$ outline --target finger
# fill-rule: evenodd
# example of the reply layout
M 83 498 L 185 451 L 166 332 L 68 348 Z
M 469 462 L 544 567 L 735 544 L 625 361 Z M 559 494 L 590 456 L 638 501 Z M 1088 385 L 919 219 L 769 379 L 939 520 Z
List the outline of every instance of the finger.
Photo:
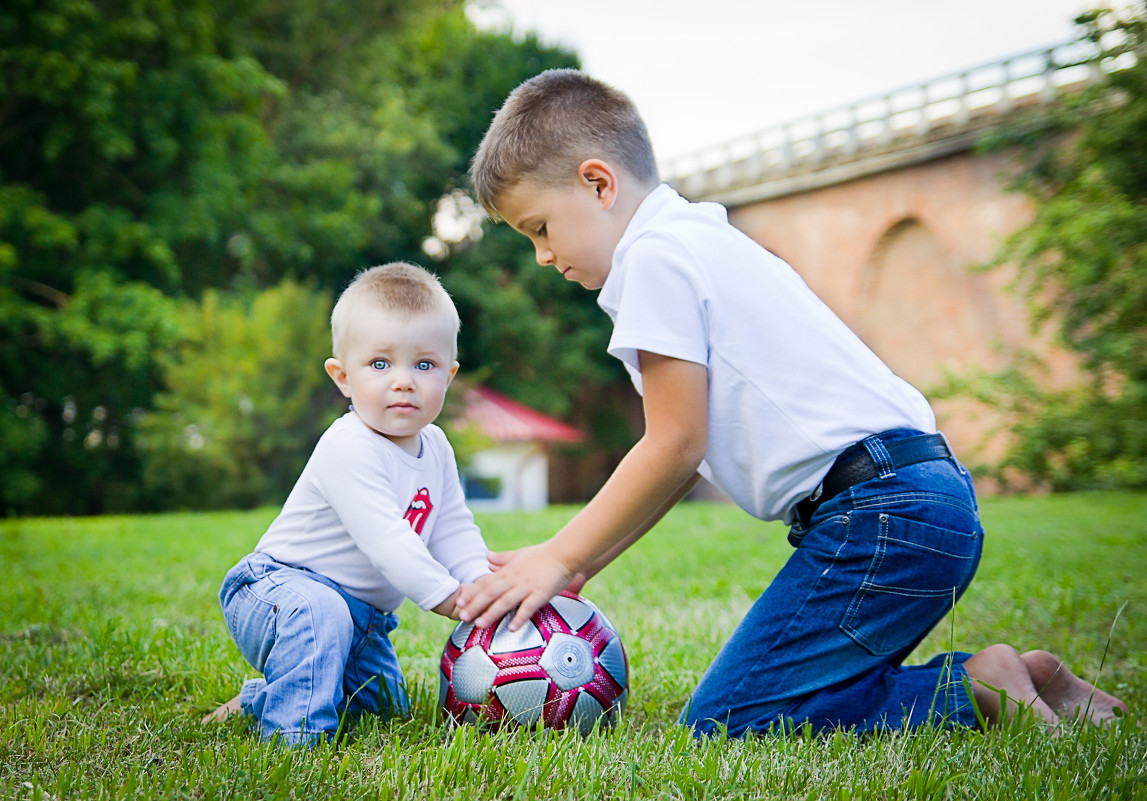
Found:
M 474 621 L 477 628 L 486 628 L 496 624 L 508 613 L 520 604 L 525 594 L 516 587 L 511 587 L 496 597 L 491 599 L 483 612 Z M 511 631 L 517 630 L 512 624 Z
M 527 622 L 529 621 L 533 614 L 550 601 L 549 597 L 543 596 L 535 593 L 528 596 L 519 604 L 514 616 L 509 625 L 509 631 L 516 631 Z
M 502 552 L 489 551 L 487 554 L 487 561 L 492 565 L 496 565 L 503 566 L 509 562 L 513 557 L 517 551 L 500 551 Z
M 475 580 L 475 582 L 461 584 L 459 588 L 459 595 L 456 600 L 456 604 L 460 609 L 471 603 L 473 598 L 480 594 L 489 577 L 484 576 Z
M 587 576 L 584 573 L 578 572 L 565 588 L 566 591 L 579 595 L 582 589 L 588 580 Z
M 461 619 L 465 622 L 473 621 L 479 628 L 486 628 L 492 618 L 495 623 L 513 604 L 508 605 L 500 612 L 491 611 L 491 606 L 500 600 L 505 593 L 513 588 L 513 584 L 501 577 L 501 574 L 491 574 L 475 582 L 473 586 L 475 591 L 468 594 L 464 608 L 460 609 Z M 497 617 L 493 616 L 497 612 Z

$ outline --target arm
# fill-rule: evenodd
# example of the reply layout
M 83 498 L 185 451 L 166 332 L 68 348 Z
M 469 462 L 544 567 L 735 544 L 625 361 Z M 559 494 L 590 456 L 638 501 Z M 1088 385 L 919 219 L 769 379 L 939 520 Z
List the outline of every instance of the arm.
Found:
M 451 595 L 435 606 L 430 611 L 448 618 L 455 620 L 459 620 L 459 610 L 457 606 L 457 602 L 460 592 L 460 588 L 454 591 Z
M 618 556 L 650 530 L 683 498 L 694 488 L 700 479 L 700 474 L 694 473 L 650 518 L 607 552 L 585 568 L 584 575 L 586 581 L 593 577 Z
M 641 351 L 640 355 L 646 431 L 595 497 L 574 518 L 546 542 L 517 554 L 503 568 L 463 590 L 458 602 L 463 620 L 474 620 L 481 628 L 492 624 L 513 607 L 519 607 L 509 628 L 514 631 L 579 573 L 598 570 L 651 527 L 691 483 L 707 447 L 708 375 L 704 365 Z

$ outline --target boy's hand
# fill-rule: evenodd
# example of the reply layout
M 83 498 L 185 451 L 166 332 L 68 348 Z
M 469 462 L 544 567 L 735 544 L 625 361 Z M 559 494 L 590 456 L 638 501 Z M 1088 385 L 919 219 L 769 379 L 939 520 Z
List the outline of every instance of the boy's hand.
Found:
M 487 557 L 490 568 L 492 572 L 497 572 L 519 553 L 519 549 L 515 550 L 496 552 L 488 552 Z M 579 571 L 563 590 L 575 594 L 579 594 L 590 577 Z
M 494 624 L 513 608 L 518 607 L 508 628 L 514 632 L 540 608 L 561 591 L 575 581 L 577 574 L 549 552 L 549 542 L 520 549 L 505 555 L 491 554 L 492 567 L 496 565 L 496 572 L 478 579 L 474 584 L 462 586 L 458 604 L 462 621 L 473 621 L 480 629 Z

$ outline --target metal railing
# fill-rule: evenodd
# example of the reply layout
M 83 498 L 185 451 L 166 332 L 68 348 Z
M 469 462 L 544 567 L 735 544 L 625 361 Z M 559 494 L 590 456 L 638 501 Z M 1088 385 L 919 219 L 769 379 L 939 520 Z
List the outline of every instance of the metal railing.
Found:
M 669 161 L 662 166 L 662 178 L 688 197 L 696 197 L 855 158 L 874 151 L 893 148 L 903 143 L 978 128 L 1023 106 L 1051 102 L 1062 89 L 1094 82 L 1101 73 L 1094 60 L 1095 45 L 1081 40 L 1063 44 L 1030 51 L 872 97 L 808 117 L 780 124 Z

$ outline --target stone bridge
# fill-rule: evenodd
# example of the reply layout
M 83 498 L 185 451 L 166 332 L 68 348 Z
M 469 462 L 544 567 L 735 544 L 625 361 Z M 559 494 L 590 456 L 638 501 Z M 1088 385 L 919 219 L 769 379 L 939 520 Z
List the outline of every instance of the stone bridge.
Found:
M 728 207 L 732 223 L 791 264 L 813 289 L 896 372 L 926 392 L 950 371 L 1001 367 L 1018 348 L 1032 349 L 1049 359 L 1055 382 L 1071 381 L 1073 360 L 1033 337 L 1022 302 L 1007 290 L 1009 271 L 976 272 L 969 268 L 991 260 L 1006 235 L 1031 217 L 1026 198 L 1007 189 L 1008 174 L 1014 170 L 1013 153 L 977 153 L 976 146 L 989 130 L 1097 78 L 1083 43 L 1073 43 L 1019 55 L 775 127 L 663 165 L 665 179 L 691 200 L 715 200 Z M 935 403 L 940 423 L 966 462 L 997 459 L 1003 443 L 999 436 L 985 437 L 999 419 L 961 400 Z

